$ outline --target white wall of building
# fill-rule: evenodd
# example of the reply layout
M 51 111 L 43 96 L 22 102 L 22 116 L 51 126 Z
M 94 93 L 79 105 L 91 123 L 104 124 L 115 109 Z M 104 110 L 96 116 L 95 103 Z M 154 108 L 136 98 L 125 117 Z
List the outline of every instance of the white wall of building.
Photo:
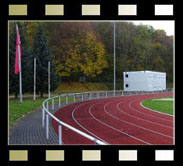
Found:
M 147 71 L 135 71 L 131 72 L 125 72 L 123 73 L 124 83 L 124 91 L 151 91 L 166 90 L 166 73 L 161 72 Z

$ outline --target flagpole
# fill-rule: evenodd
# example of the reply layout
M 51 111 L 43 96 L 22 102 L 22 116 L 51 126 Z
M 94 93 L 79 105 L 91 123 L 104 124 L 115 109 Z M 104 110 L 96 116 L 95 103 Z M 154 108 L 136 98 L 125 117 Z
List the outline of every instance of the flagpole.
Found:
M 21 67 L 21 63 L 20 50 L 20 45 L 18 45 L 18 53 L 19 67 L 19 84 L 20 98 L 20 102 L 22 105 L 22 76 Z M 16 23 L 17 33 L 18 31 L 18 26 Z
M 50 98 L 50 60 L 48 63 L 48 98 Z
M 36 58 L 34 58 L 34 95 L 33 100 L 36 100 Z

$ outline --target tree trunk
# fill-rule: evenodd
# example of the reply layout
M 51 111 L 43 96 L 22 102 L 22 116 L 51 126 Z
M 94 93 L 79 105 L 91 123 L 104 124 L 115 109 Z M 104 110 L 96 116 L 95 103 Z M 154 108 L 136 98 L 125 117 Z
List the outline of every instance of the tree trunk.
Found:
M 16 91 L 15 93 L 15 99 L 19 98 L 18 97 L 18 93 Z

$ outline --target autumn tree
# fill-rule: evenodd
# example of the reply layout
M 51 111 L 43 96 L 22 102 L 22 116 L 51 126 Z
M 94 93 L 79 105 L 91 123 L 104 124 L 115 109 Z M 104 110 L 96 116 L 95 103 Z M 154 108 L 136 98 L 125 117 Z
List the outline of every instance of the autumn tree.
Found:
M 57 67 L 57 72 L 60 77 L 71 77 L 75 75 L 82 76 L 87 76 L 91 78 L 95 78 L 97 76 L 102 73 L 103 69 L 108 67 L 107 60 L 106 62 L 105 56 L 104 47 L 102 43 L 98 41 L 97 40 L 93 32 L 87 32 L 85 33 L 77 34 L 77 37 L 69 39 L 67 39 L 68 44 L 67 46 L 62 53 L 62 57 L 61 57 L 56 61 Z
M 34 46 L 33 45 L 34 37 L 39 25 L 41 24 L 45 35 L 48 41 L 48 47 L 50 51 L 50 56 L 56 64 L 56 71 L 62 80 L 63 81 L 78 81 L 80 77 L 86 77 L 90 81 L 99 81 L 104 82 L 109 81 L 113 81 L 113 54 L 114 56 L 113 47 L 113 22 L 36 22 L 21 22 L 23 32 L 27 40 L 28 46 L 31 50 Z M 173 36 L 167 36 L 165 30 L 155 30 L 153 27 L 144 25 L 136 25 L 131 22 L 116 22 L 116 80 L 122 82 L 122 72 L 133 70 L 148 70 L 165 71 L 167 74 L 167 80 L 172 83 L 173 80 Z M 12 35 L 13 30 L 10 26 L 10 31 Z

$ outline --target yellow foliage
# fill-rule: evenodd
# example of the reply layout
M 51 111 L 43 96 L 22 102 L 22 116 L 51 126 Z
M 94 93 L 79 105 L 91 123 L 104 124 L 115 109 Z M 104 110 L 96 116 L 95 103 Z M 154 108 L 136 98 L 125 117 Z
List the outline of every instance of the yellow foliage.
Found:
M 56 70 L 57 74 L 61 77 L 68 77 L 72 76 L 73 73 L 77 73 L 77 72 L 81 73 L 85 76 L 94 77 L 102 73 L 103 69 L 107 68 L 108 66 L 107 61 L 105 57 L 106 56 L 105 54 L 104 47 L 102 43 L 97 41 L 96 36 L 91 32 L 86 32 L 82 34 L 79 33 L 77 37 L 74 38 L 69 40 L 69 44 L 64 47 L 66 47 L 64 52 L 62 52 L 62 59 L 58 59 L 56 65 L 57 63 L 57 68 Z

